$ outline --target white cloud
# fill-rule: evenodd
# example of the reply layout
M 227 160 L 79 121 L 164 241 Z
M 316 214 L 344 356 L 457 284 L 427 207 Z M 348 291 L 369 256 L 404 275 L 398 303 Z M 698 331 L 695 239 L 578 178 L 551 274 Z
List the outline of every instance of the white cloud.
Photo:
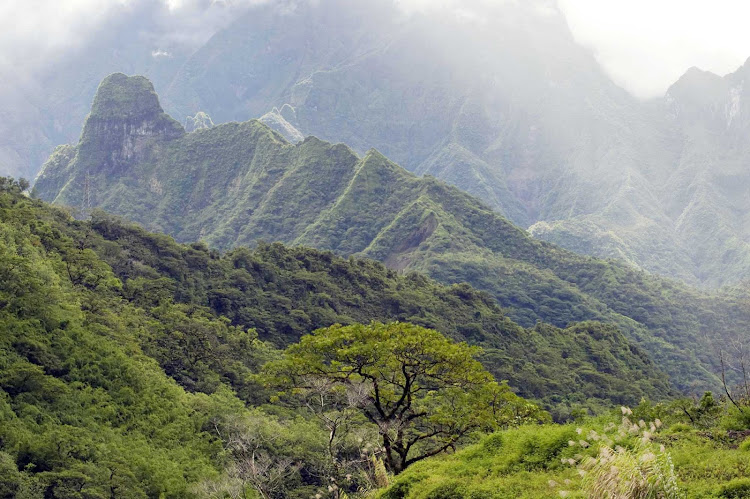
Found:
M 152 57 L 156 59 L 165 57 L 168 58 L 173 56 L 170 52 L 159 49 L 158 49 L 151 52 Z
M 615 81 L 635 95 L 641 97 L 659 96 L 690 67 L 695 66 L 722 75 L 736 70 L 750 55 L 750 31 L 746 28 L 750 16 L 750 2 L 744 0 L 602 0 L 557 0 L 577 41 L 591 48 L 602 65 Z
M 201 44 L 218 29 L 232 20 L 238 11 L 271 0 L 0 0 L 0 75 L 5 71 L 27 74 L 44 65 L 59 54 L 84 45 L 94 31 L 129 14 L 137 12 L 145 13 L 153 32 L 148 34 L 157 42 L 191 44 Z M 154 57 L 164 56 L 167 49 L 159 45 L 153 47 Z
M 530 0 L 435 0 L 394 0 L 397 5 L 404 11 L 408 13 L 433 11 L 450 9 L 456 11 L 460 14 L 464 14 L 468 12 L 474 12 L 486 10 L 486 9 L 509 3 L 516 4 L 520 1 L 532 1 Z
M 26 67 L 42 60 L 55 50 L 63 50 L 73 45 L 89 30 L 99 25 L 115 10 L 122 7 L 126 2 L 118 0 L 68 0 L 62 1 L 40 0 L 5 0 L 0 3 L 0 64 L 11 66 L 22 65 Z
M 636 95 L 646 97 L 660 95 L 690 67 L 695 66 L 721 74 L 733 71 L 750 56 L 750 31 L 745 27 L 750 15 L 750 2 L 742 0 L 556 0 L 566 18 L 576 39 L 591 49 L 604 68 L 616 82 Z M 163 57 L 177 44 L 200 44 L 222 26 L 236 18 L 237 10 L 268 2 L 290 3 L 314 0 L 0 0 L 0 71 L 28 72 L 45 64 L 59 53 L 84 44 L 91 33 L 108 22 L 116 22 L 119 16 L 139 9 L 153 12 L 146 18 L 155 19 L 149 35 L 154 40 L 153 57 Z M 555 0 L 394 0 L 406 13 L 441 9 L 453 11 L 463 21 L 485 20 L 484 11 L 506 4 L 532 5 L 540 15 L 556 15 Z

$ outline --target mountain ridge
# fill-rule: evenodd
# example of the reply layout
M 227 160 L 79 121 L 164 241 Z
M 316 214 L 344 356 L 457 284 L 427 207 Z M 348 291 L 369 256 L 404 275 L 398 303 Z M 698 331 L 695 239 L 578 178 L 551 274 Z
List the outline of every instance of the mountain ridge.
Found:
M 376 258 L 403 270 L 421 271 L 445 283 L 467 282 L 491 294 L 520 325 L 531 326 L 539 319 L 563 327 L 575 321 L 598 320 L 613 323 L 649 352 L 680 389 L 715 386 L 715 360 L 710 345 L 725 340 L 749 321 L 740 297 L 712 297 L 632 269 L 623 264 L 579 256 L 531 238 L 479 200 L 431 177 L 416 177 L 373 149 L 361 158 L 344 144 L 331 144 L 312 137 L 293 145 L 258 120 L 214 126 L 174 138 L 147 137 L 141 156 L 133 156 L 117 176 L 96 170 L 91 157 L 80 147 L 68 164 L 53 155 L 34 186 L 34 195 L 59 204 L 81 205 L 83 178 L 88 173 L 97 206 L 188 242 L 201 239 L 218 248 L 257 244 L 261 240 L 300 244 L 348 255 Z M 58 177 L 71 176 L 61 190 Z M 683 384 L 685 379 L 696 380 L 691 388 Z

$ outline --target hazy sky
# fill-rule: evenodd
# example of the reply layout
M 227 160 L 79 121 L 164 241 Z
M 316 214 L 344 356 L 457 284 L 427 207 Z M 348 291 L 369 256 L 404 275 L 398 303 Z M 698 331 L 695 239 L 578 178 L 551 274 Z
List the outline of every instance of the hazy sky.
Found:
M 750 14 L 750 0 L 557 0 L 577 40 L 591 49 L 607 72 L 621 85 L 636 95 L 643 97 L 660 95 L 689 67 L 696 66 L 722 75 L 735 70 L 750 56 L 750 31 L 746 27 Z M 243 9 L 252 4 L 278 0 L 0 0 L 0 75 L 3 68 L 31 67 L 80 42 L 90 30 L 105 22 L 110 22 L 126 9 L 150 3 L 158 4 L 188 30 L 203 29 L 206 37 L 228 18 L 220 13 L 228 5 Z M 464 8 L 472 4 L 483 4 L 529 0 L 399 0 L 409 7 L 444 6 Z M 212 4 L 212 10 L 206 15 L 206 5 Z
M 750 19 L 750 0 L 557 0 L 576 39 L 593 50 L 598 60 L 616 82 L 638 96 L 646 97 L 660 95 L 690 67 L 694 66 L 722 75 L 734 71 L 750 57 L 750 31 L 747 26 Z

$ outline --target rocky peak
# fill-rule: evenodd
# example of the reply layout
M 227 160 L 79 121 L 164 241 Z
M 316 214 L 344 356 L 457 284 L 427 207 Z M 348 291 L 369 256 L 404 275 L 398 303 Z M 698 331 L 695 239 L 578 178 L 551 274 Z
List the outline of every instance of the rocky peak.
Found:
M 147 78 L 140 76 L 127 76 L 118 72 L 105 78 L 100 85 L 93 102 L 92 109 L 85 123 L 79 146 L 79 153 L 89 169 L 112 171 L 122 170 L 126 165 L 143 156 L 153 142 L 160 140 L 169 140 L 182 136 L 185 132 L 182 126 L 166 114 L 161 107 L 153 86 Z
M 668 89 L 665 99 L 671 117 L 691 126 L 698 124 L 710 128 L 723 129 L 726 125 L 725 116 L 725 109 L 729 90 L 729 86 L 724 78 L 711 72 L 692 67 L 676 82 Z
M 214 125 L 214 123 L 210 116 L 206 113 L 201 111 L 194 116 L 190 116 L 186 117 L 184 127 L 187 132 L 191 132 L 204 129 L 212 128 Z

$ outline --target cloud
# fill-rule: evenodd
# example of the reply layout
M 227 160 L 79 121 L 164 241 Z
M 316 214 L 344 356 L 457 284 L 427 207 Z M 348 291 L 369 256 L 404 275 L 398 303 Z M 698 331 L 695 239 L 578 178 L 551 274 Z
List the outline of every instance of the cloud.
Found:
M 272 0 L 5 0 L 0 2 L 0 73 L 11 72 L 22 74 L 32 73 L 65 52 L 83 47 L 97 31 L 115 27 L 134 19 L 142 21 L 134 23 L 138 35 L 153 40 L 153 57 L 164 57 L 171 46 L 180 45 L 197 46 L 205 42 L 210 36 L 233 20 L 243 10 Z
M 50 53 L 67 49 L 78 44 L 85 34 L 100 25 L 111 15 L 126 5 L 127 0 L 67 0 L 63 1 L 45 0 L 9 0 L 0 3 L 0 64 L 7 66 L 27 66 L 41 63 Z
M 572 32 L 578 42 L 592 49 L 599 62 L 615 81 L 635 95 L 644 98 L 659 96 L 689 68 L 695 66 L 722 75 L 736 70 L 750 55 L 750 32 L 747 28 L 747 21 L 750 17 L 750 3 L 744 0 L 628 0 L 558 0 L 561 9 L 567 19 Z
M 508 4 L 524 6 L 540 15 L 555 16 L 562 10 L 577 41 L 590 48 L 604 69 L 617 83 L 639 97 L 659 96 L 690 67 L 695 66 L 721 74 L 733 71 L 750 56 L 750 32 L 745 25 L 750 15 L 750 3 L 745 0 L 636 0 L 473 0 L 391 0 L 407 13 L 424 12 L 440 10 L 450 12 L 465 22 L 484 23 L 493 17 L 485 14 Z M 310 0 L 0 0 L 0 74 L 14 74 L 16 79 L 27 77 L 68 51 L 84 46 L 98 31 L 120 27 L 130 20 L 138 35 L 150 41 L 153 58 L 164 58 L 180 49 L 197 47 L 249 7 L 272 2 L 287 6 Z
M 156 59 L 165 57 L 167 58 L 172 57 L 172 53 L 162 50 L 158 49 L 160 50 L 155 50 L 151 52 L 152 57 Z

